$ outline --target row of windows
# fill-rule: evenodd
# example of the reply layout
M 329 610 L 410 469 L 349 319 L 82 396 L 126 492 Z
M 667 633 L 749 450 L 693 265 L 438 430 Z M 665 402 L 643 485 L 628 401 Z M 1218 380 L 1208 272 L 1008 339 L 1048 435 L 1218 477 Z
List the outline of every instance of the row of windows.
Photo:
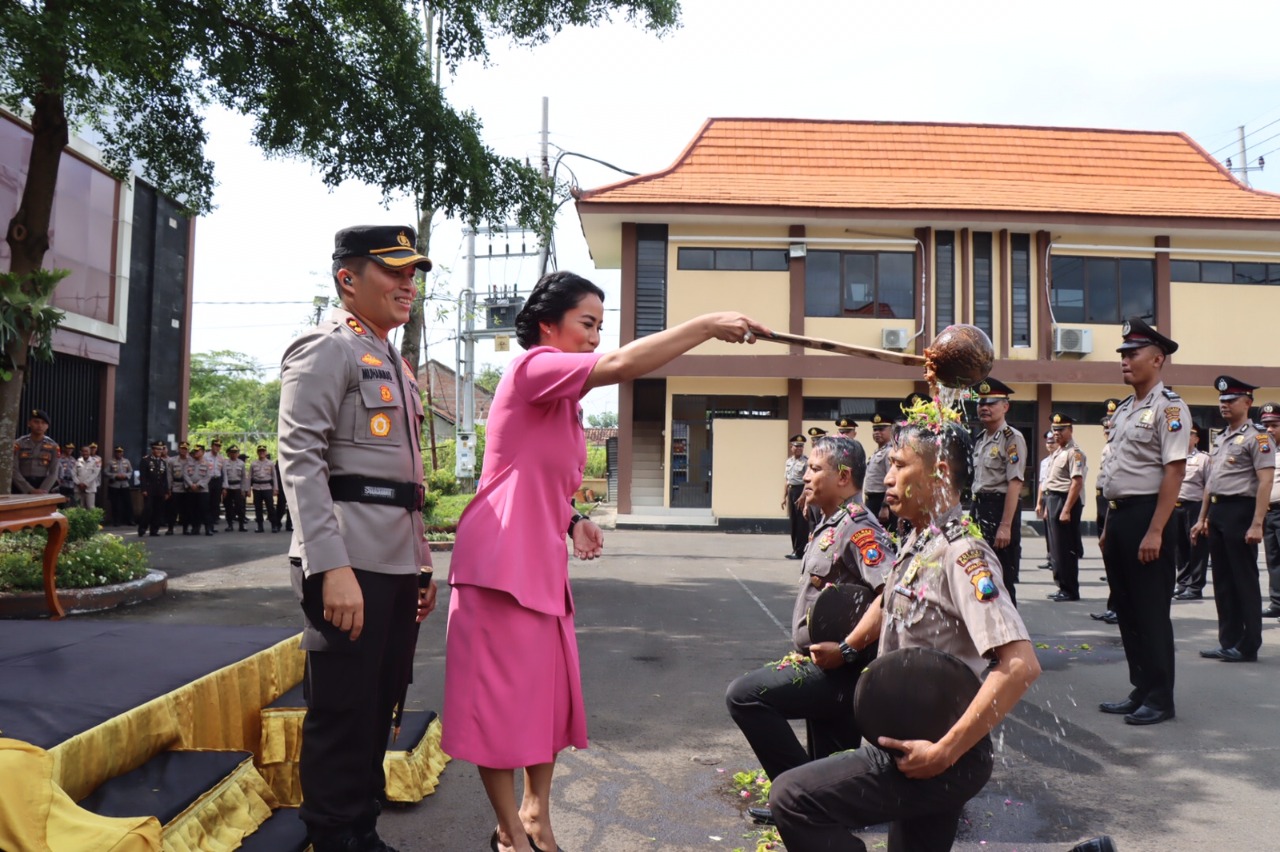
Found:
M 684 270 L 750 271 L 787 271 L 789 262 L 787 251 L 774 249 L 708 248 L 679 248 L 677 252 L 677 269 Z
M 1198 261 L 1172 260 L 1170 264 L 1170 277 L 1172 281 L 1185 282 L 1240 284 L 1280 285 L 1280 264 L 1273 264 L 1253 262 Z
M 1119 323 L 1129 316 L 1155 317 L 1155 293 L 1154 264 L 1153 260 L 1063 256 L 1056 255 L 1051 258 L 1051 303 L 1055 319 L 1060 323 Z

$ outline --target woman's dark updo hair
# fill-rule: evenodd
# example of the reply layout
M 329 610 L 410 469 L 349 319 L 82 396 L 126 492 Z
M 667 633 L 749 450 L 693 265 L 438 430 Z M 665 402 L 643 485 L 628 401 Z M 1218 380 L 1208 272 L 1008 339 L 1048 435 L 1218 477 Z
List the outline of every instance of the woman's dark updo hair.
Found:
M 603 290 L 592 282 L 572 272 L 558 271 L 547 275 L 537 282 L 515 322 L 517 340 L 521 347 L 527 350 L 539 345 L 541 333 L 539 323 L 558 323 L 568 311 L 577 306 L 586 295 L 593 294 L 603 301 L 605 297 Z

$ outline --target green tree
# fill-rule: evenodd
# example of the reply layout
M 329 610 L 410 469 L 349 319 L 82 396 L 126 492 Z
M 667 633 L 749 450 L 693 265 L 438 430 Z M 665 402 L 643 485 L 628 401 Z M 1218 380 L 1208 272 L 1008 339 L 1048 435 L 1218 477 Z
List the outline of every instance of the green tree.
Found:
M 280 392 L 279 379 L 264 381 L 265 371 L 257 361 L 234 351 L 221 350 L 208 353 L 193 353 L 191 362 L 188 422 L 190 431 L 225 435 L 246 432 L 275 433 L 277 426 Z
M 491 394 L 494 393 L 503 373 L 503 368 L 494 366 L 489 364 L 485 364 L 480 372 L 476 375 L 474 380 L 477 387 L 482 388 Z
M 49 245 L 49 227 L 59 164 L 72 124 L 97 131 L 108 166 L 122 177 L 133 162 L 139 163 L 144 177 L 196 214 L 211 208 L 215 179 L 204 149 L 203 108 L 213 103 L 255 117 L 254 140 L 267 154 L 309 159 L 330 187 L 354 179 L 379 187 L 386 197 L 407 194 L 426 207 L 475 223 L 515 222 L 546 231 L 554 203 L 538 171 L 517 159 L 497 156 L 483 141 L 478 117 L 448 104 L 429 64 L 418 0 L 32 0 L 0 0 L 0 101 L 30 118 L 32 138 L 23 195 L 6 231 L 13 273 L 20 284 L 41 266 Z M 507 36 L 518 44 L 537 45 L 567 26 L 595 24 L 618 12 L 660 34 L 677 23 L 678 0 L 449 0 L 436 41 L 451 68 L 470 58 L 486 60 L 488 39 Z M 19 337 L 5 348 L 16 378 L 0 387 L 0 426 L 16 417 L 29 343 Z M 9 492 L 11 457 L 0 453 L 0 494 Z
M 587 421 L 588 425 L 595 428 L 615 428 L 619 425 L 616 412 L 603 412 L 599 414 L 587 415 Z

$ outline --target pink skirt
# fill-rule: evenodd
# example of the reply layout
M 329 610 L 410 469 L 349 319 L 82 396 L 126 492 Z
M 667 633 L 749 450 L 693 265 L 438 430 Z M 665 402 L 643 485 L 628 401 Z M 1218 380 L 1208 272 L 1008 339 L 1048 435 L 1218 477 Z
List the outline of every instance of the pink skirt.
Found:
M 513 769 L 553 762 L 558 753 L 568 747 L 587 748 L 588 741 L 581 685 L 578 652 L 572 612 L 560 618 L 524 608 L 508 593 L 477 586 L 461 585 L 452 587 L 447 630 L 444 705 L 442 715 L 442 750 L 451 757 L 489 768 Z

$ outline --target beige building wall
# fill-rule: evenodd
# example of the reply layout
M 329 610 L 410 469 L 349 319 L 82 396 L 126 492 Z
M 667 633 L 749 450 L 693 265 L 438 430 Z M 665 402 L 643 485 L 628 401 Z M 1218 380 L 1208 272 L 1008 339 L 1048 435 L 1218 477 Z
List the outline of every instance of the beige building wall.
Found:
M 1179 350 L 1174 357 L 1178 363 L 1196 364 L 1275 365 L 1277 357 L 1275 321 L 1280 315 L 1280 287 L 1249 285 L 1175 283 L 1171 284 L 1172 330 L 1170 336 L 1179 342 Z M 1224 371 L 1247 381 L 1247 367 L 1235 367 Z
M 714 474 L 712 480 L 712 510 L 717 518 L 783 518 L 788 515 L 781 507 L 783 475 L 787 444 L 787 422 L 783 420 L 717 419 L 713 421 L 714 439 L 712 459 Z
M 670 250 L 669 266 L 670 274 L 667 298 L 667 326 L 671 327 L 702 314 L 724 311 L 738 311 L 773 329 L 785 331 L 789 326 L 789 272 L 783 272 L 675 271 L 675 247 Z M 691 353 L 700 355 L 752 355 L 760 352 L 756 348 L 712 340 L 698 346 Z M 756 346 L 768 346 L 783 354 L 787 351 L 776 344 L 762 344 Z

